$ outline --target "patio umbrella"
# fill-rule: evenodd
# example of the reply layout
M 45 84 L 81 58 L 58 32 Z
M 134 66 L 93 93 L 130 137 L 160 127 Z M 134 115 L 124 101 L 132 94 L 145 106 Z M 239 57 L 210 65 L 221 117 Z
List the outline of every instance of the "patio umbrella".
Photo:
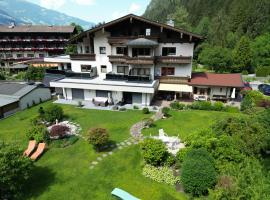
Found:
M 233 93 L 232 91 L 231 98 L 234 99 L 235 99 L 236 94 L 236 90 L 237 89 L 233 88 Z

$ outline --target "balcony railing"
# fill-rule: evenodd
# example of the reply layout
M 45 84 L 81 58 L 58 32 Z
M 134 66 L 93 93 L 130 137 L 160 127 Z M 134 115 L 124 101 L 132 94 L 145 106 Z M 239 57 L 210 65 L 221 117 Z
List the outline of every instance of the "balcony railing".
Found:
M 160 83 L 175 84 L 187 84 L 189 79 L 188 77 L 184 77 L 170 76 L 158 76 L 160 77 L 155 77 L 157 80 L 158 78 Z
M 13 42 L 66 42 L 69 40 L 67 39 L 0 39 L 0 42 L 6 43 Z
M 192 60 L 192 57 L 186 56 L 158 56 L 156 60 L 158 61 L 156 62 L 167 64 L 190 64 Z
M 131 75 L 115 74 L 111 73 L 107 73 L 106 76 L 106 80 L 117 80 L 122 81 L 139 82 L 147 82 L 151 81 L 151 80 L 150 76 L 145 76 L 147 75 L 143 76 Z
M 141 38 L 152 39 L 152 40 L 156 40 L 160 37 L 156 36 L 113 36 L 115 37 L 111 36 L 113 37 L 108 37 L 108 43 L 111 44 L 125 44 L 130 40 Z
M 81 79 L 91 79 L 95 77 L 96 77 L 96 73 L 94 72 L 81 73 L 70 71 L 61 70 L 51 69 L 46 69 L 46 73 L 51 74 L 63 75 L 68 78 Z
M 119 55 L 121 56 L 117 55 L 109 55 L 108 58 L 109 56 L 109 61 L 112 63 L 126 63 L 127 56 L 123 56 Z
M 150 65 L 154 64 L 154 57 L 128 57 L 126 63 L 129 64 L 146 64 Z
M 49 48 L 45 47 L 39 48 L 40 47 L 32 48 L 15 48 L 11 47 L 13 48 L 0 48 L 0 51 L 63 51 L 64 49 L 64 47 L 47 47 Z
M 80 60 L 91 61 L 95 61 L 96 59 L 96 55 L 94 54 L 87 53 L 85 54 L 71 54 L 70 57 L 71 60 Z

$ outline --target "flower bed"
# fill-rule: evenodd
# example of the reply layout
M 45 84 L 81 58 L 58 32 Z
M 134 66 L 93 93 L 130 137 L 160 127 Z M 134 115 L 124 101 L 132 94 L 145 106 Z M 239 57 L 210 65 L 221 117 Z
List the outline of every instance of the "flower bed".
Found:
M 59 123 L 48 127 L 48 130 L 50 139 L 59 139 L 75 135 L 78 135 L 81 129 L 79 125 L 73 123 L 68 121 L 64 121 Z

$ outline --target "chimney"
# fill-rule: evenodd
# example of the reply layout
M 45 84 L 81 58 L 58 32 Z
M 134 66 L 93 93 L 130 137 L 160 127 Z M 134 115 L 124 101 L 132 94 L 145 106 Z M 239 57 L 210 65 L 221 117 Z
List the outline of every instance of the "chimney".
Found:
M 168 19 L 167 21 L 167 25 L 174 27 L 174 20 L 172 19 Z

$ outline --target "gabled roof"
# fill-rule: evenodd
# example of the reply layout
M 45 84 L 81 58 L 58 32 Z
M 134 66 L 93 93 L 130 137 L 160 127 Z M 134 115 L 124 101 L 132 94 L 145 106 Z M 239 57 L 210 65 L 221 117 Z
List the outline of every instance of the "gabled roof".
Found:
M 2 82 L 4 83 L 0 83 L 0 95 L 6 95 L 12 97 L 20 98 L 24 96 L 33 90 L 38 86 L 34 85 L 28 85 L 24 83 L 14 83 Z
M 73 33 L 75 29 L 75 27 L 73 26 L 55 26 L 37 25 L 22 25 L 14 26 L 0 25 L 0 34 L 1 32 L 4 33 Z
M 241 74 L 235 73 L 237 74 L 223 74 L 209 73 L 201 72 L 199 73 L 193 73 L 192 76 L 191 81 L 190 79 L 189 85 L 214 86 L 237 87 L 238 88 L 244 87 L 244 86 Z
M 192 33 L 183 29 L 178 28 L 162 23 L 157 22 L 147 19 L 143 17 L 132 14 L 128 14 L 128 15 L 122 17 L 104 24 L 86 31 L 85 31 L 78 35 L 70 39 L 72 40 L 69 41 L 73 41 L 84 36 L 88 33 L 93 33 L 108 27 L 115 24 L 119 23 L 123 21 L 131 18 L 134 19 L 156 26 L 162 27 L 166 29 L 174 31 L 185 34 L 191 36 L 200 40 L 204 38 L 198 34 Z

